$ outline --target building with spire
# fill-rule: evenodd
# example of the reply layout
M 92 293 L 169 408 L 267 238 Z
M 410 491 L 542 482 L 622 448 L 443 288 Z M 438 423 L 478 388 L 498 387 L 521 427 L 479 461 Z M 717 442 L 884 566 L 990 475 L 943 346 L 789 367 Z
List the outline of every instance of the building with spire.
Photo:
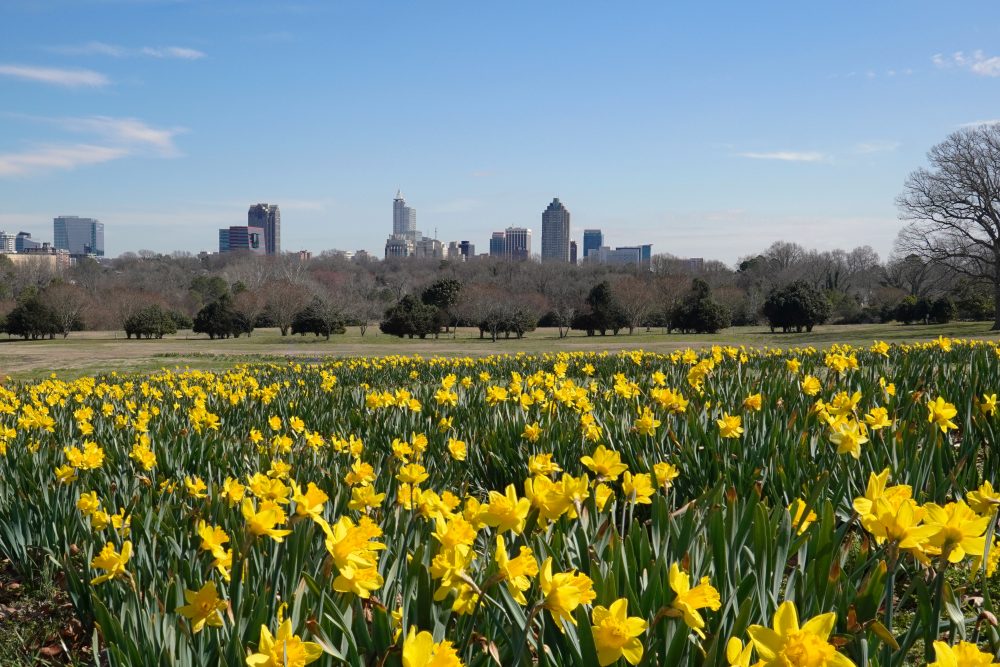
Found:
M 435 239 L 425 239 L 420 231 L 416 229 L 416 210 L 406 204 L 407 203 L 398 189 L 393 202 L 393 228 L 392 233 L 387 239 L 385 247 L 385 257 L 407 257 L 417 255 L 424 257 L 443 257 L 443 246 Z
M 554 198 L 542 214 L 542 241 L 541 258 L 543 262 L 561 262 L 568 263 L 570 259 L 570 213 L 558 198 Z

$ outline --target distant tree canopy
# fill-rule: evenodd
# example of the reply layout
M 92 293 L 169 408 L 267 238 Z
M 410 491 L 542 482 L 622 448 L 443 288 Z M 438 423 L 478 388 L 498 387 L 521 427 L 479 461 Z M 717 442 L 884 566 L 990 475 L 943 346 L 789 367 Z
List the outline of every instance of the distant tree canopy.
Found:
M 804 281 L 795 281 L 781 288 L 775 288 L 768 295 L 762 309 L 772 331 L 779 327 L 785 333 L 794 330 L 799 333 L 804 330 L 811 332 L 815 325 L 825 322 L 830 315 L 831 305 L 826 296 L 814 287 Z
M 247 321 L 233 309 L 231 299 L 224 297 L 205 305 L 197 314 L 194 320 L 192 329 L 194 333 L 207 333 L 211 339 L 220 338 L 237 337 L 252 330 L 253 324 Z
M 346 330 L 345 323 L 339 311 L 330 307 L 320 299 L 316 298 L 304 309 L 295 315 L 291 327 L 292 334 L 303 334 L 311 333 L 317 336 L 322 335 L 328 340 L 332 334 L 344 334 Z
M 685 333 L 716 333 L 730 325 L 730 315 L 727 308 L 713 299 L 709 285 L 703 280 L 694 278 L 690 291 L 673 310 L 670 317 L 670 328 L 680 330 Z
M 32 295 L 18 303 L 5 319 L 4 328 L 9 335 L 35 340 L 43 338 L 54 338 L 56 334 L 61 333 L 61 327 L 53 311 L 44 304 L 38 296 Z
M 406 295 L 395 305 L 386 311 L 384 320 L 380 323 L 380 330 L 384 333 L 401 337 L 415 337 L 424 338 L 439 331 L 437 315 L 437 309 L 433 306 L 424 303 L 411 295 Z
M 603 281 L 593 286 L 585 300 L 587 308 L 574 317 L 572 325 L 573 329 L 586 331 L 591 336 L 598 332 L 603 336 L 610 330 L 616 336 L 622 328 L 628 327 L 628 323 L 620 304 L 616 299 L 608 281 Z
M 140 309 L 124 321 L 124 328 L 127 338 L 131 339 L 132 337 L 149 339 L 154 338 L 159 339 L 168 334 L 173 334 L 177 332 L 177 324 L 173 315 L 157 304 L 153 304 Z

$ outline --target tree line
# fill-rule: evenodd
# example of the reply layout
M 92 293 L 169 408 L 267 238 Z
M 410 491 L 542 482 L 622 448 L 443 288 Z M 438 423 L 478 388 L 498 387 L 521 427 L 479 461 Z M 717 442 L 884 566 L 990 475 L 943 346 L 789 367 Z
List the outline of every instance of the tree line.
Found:
M 740 260 L 734 268 L 711 260 L 695 271 L 686 261 L 659 254 L 646 266 L 568 265 L 481 259 L 467 262 L 423 260 L 354 261 L 330 252 L 304 262 L 293 256 L 266 258 L 241 255 L 128 254 L 102 264 L 86 259 L 60 274 L 32 264 L 14 265 L 0 256 L 0 325 L 9 335 L 30 338 L 65 336 L 77 330 L 119 330 L 131 338 L 158 338 L 185 329 L 221 338 L 251 335 L 256 327 L 277 327 L 283 335 L 310 334 L 328 337 L 356 325 L 364 336 L 372 325 L 389 335 L 422 337 L 453 333 L 458 326 L 477 326 L 483 338 L 521 337 L 539 326 L 554 327 L 562 338 L 575 330 L 594 336 L 648 329 L 689 332 L 714 332 L 731 325 L 769 324 L 779 331 L 809 330 L 816 323 L 921 322 L 991 318 L 996 303 L 989 285 L 914 254 L 892 256 L 883 263 L 870 247 L 820 252 L 780 241 Z

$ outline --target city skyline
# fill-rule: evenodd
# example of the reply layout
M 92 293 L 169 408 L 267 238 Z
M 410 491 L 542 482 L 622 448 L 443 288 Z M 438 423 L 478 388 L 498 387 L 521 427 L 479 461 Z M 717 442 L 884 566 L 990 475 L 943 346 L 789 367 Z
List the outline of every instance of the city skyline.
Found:
M 488 239 L 490 231 L 514 225 L 537 228 L 537 206 L 555 192 L 572 204 L 574 240 L 587 228 L 615 230 L 615 238 L 652 243 L 659 252 L 717 258 L 729 264 L 780 239 L 823 250 L 867 244 L 885 258 L 900 227 L 895 202 L 908 173 L 924 164 L 926 151 L 960 126 L 994 121 L 1000 94 L 1000 58 L 992 47 L 1000 31 L 1000 5 L 968 2 L 978 20 L 971 26 L 949 7 L 924 0 L 897 7 L 856 4 L 802 8 L 786 1 L 753 8 L 735 2 L 709 7 L 638 2 L 627 10 L 593 4 L 417 7 L 395 2 L 344 6 L 315 0 L 234 2 L 12 0 L 0 9 L 0 20 L 11 27 L 0 62 L 0 199 L 0 229 L 48 238 L 52 216 L 70 210 L 108 224 L 107 256 L 143 249 L 200 251 L 213 249 L 218 229 L 240 224 L 245 201 L 278 201 L 286 220 L 280 245 L 286 250 L 365 249 L 377 256 L 384 237 L 384 191 L 400 183 L 421 209 L 422 226 L 444 239 Z M 429 39 L 441 48 L 420 49 Z

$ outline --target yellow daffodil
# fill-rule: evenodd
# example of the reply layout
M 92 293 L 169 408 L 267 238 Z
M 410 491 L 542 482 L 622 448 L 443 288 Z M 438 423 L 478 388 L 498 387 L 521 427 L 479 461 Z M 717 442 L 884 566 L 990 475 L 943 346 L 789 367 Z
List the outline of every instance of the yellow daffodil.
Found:
M 643 645 L 639 638 L 649 625 L 641 617 L 628 617 L 628 602 L 624 597 L 612 603 L 609 608 L 599 605 L 594 607 L 592 614 L 592 634 L 597 651 L 599 664 L 603 667 L 610 665 L 623 656 L 629 664 L 636 665 L 643 659 Z
M 773 629 L 758 625 L 752 625 L 747 629 L 754 647 L 759 657 L 762 667 L 856 667 L 852 661 L 838 652 L 829 641 L 829 637 L 835 627 L 836 617 L 834 613 L 822 614 L 811 619 L 800 627 L 797 613 L 794 603 L 787 601 L 780 605 L 773 618 Z
M 716 612 L 721 606 L 721 599 L 719 593 L 710 583 L 708 577 L 702 577 L 698 585 L 692 588 L 690 584 L 690 577 L 686 572 L 682 571 L 677 563 L 672 563 L 668 578 L 670 587 L 676 595 L 670 606 L 682 616 L 685 623 L 700 637 L 704 639 L 705 622 L 698 610 L 706 608 Z

